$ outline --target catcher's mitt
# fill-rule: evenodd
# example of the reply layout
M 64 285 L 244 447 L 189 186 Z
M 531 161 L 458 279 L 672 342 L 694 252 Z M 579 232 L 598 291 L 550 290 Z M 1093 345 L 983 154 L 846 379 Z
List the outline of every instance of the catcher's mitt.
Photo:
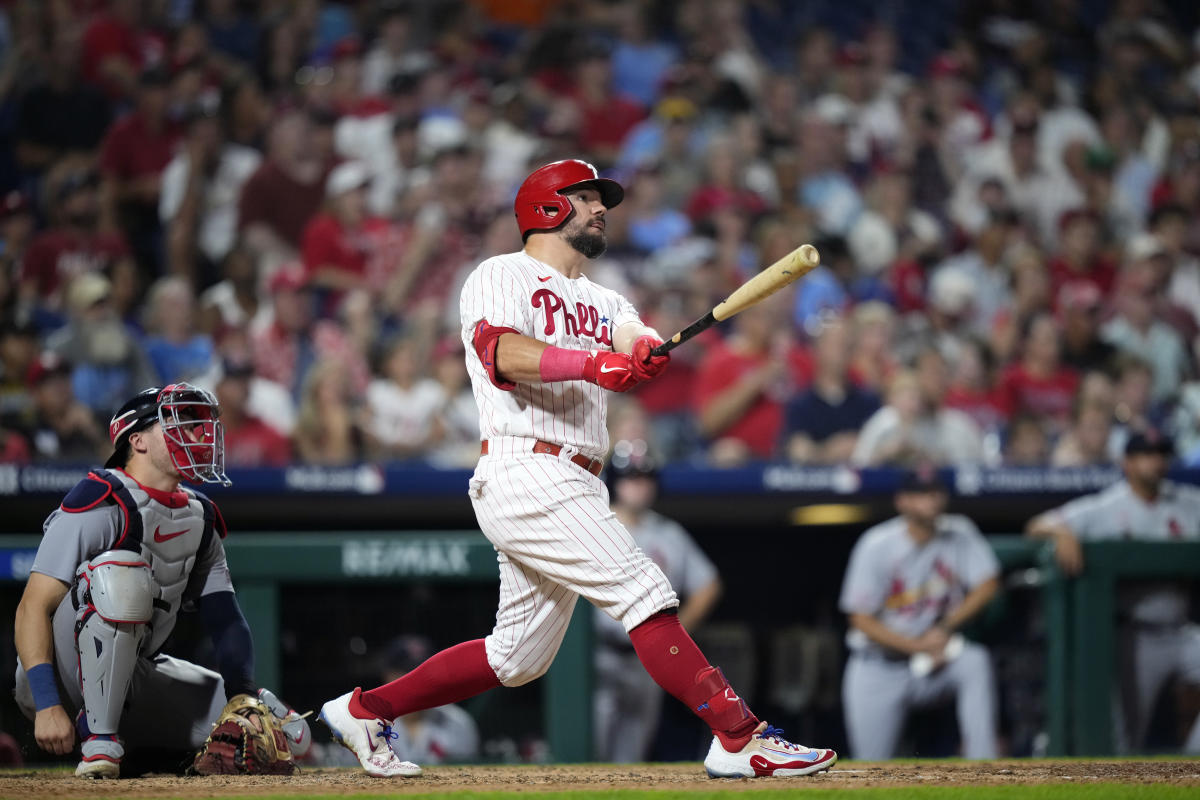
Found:
M 298 770 L 289 748 L 287 738 L 270 710 L 258 699 L 246 694 L 238 694 L 228 701 L 207 740 L 195 757 L 188 772 L 197 775 L 238 774 L 291 775 Z

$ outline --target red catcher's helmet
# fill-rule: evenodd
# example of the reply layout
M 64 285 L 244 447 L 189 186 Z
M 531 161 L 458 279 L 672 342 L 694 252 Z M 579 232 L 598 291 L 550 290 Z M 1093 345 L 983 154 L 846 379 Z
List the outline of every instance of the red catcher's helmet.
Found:
M 593 164 L 577 159 L 569 159 L 550 163 L 538 169 L 528 176 L 517 192 L 514 209 L 523 240 L 532 232 L 552 231 L 562 226 L 573 216 L 574 210 L 570 200 L 563 196 L 563 192 L 589 183 L 599 192 L 601 201 L 606 208 L 613 208 L 623 200 L 624 191 L 620 184 L 610 179 L 600 177 Z
M 168 452 L 176 468 L 186 480 L 196 483 L 219 483 L 227 486 L 231 484 L 224 471 L 224 433 L 217 401 L 211 393 L 182 381 L 162 388 L 148 388 L 126 402 L 111 419 L 109 429 L 114 452 L 105 464 L 106 468 L 122 467 L 128 458 L 128 435 L 160 424 Z

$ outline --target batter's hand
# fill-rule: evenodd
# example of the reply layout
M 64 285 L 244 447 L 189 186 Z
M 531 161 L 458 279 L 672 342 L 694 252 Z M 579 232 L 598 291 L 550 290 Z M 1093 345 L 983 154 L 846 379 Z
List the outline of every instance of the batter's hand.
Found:
M 630 354 L 598 351 L 593 353 L 584 366 L 584 379 L 610 391 L 625 392 L 641 382 L 635 372 L 633 360 Z
M 659 356 L 651 355 L 651 350 L 662 343 L 662 340 L 650 335 L 643 335 L 634 342 L 631 353 L 631 357 L 634 373 L 639 381 L 649 380 L 661 374 L 666 367 L 670 359 L 669 353 Z
M 71 752 L 74 748 L 76 735 L 75 728 L 62 705 L 55 705 L 36 712 L 35 719 L 35 739 L 38 745 L 45 751 L 61 755 Z

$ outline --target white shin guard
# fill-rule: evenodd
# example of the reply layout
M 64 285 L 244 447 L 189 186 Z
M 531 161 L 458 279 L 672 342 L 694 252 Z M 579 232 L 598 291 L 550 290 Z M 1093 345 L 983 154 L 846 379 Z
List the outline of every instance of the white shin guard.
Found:
M 106 551 L 82 566 L 78 574 L 75 588 L 77 604 L 76 642 L 84 707 L 88 729 L 92 734 L 116 734 L 128 690 L 153 611 L 154 587 L 149 566 L 138 553 L 130 551 Z

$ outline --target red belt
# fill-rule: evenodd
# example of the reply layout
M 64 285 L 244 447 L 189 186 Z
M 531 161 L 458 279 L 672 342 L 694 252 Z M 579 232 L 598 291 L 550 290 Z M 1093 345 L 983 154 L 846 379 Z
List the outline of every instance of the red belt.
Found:
M 590 459 L 581 454 L 574 454 L 569 460 L 594 475 L 599 476 L 603 468 L 603 461 L 596 459 Z M 563 446 L 537 439 L 532 448 L 532 452 L 539 454 L 545 454 L 557 456 L 562 452 Z M 488 441 L 484 439 L 481 443 L 481 455 L 487 455 L 489 450 Z

